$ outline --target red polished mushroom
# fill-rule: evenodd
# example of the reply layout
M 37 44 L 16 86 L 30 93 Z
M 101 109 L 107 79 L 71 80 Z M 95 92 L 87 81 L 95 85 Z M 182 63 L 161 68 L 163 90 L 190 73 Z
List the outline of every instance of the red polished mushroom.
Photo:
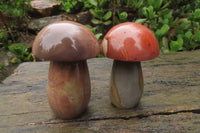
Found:
M 64 119 L 71 119 L 76 117 L 80 115 L 86 108 L 89 102 L 90 98 L 91 90 L 90 79 L 86 59 L 94 57 L 99 53 L 100 49 L 97 40 L 92 32 L 85 26 L 75 22 L 67 21 L 62 21 L 60 22 L 54 23 L 47 26 L 42 29 L 34 40 L 33 47 L 32 51 L 35 56 L 41 59 L 50 60 L 50 65 L 48 77 L 48 84 L 47 89 L 48 99 L 50 106 L 57 117 Z
M 130 22 L 119 24 L 115 26 L 111 29 L 109 31 L 105 36 L 102 42 L 101 47 L 102 54 L 107 57 L 114 59 L 111 76 L 110 91 L 110 95 L 111 101 L 116 107 L 123 108 L 132 108 L 136 106 L 139 102 L 143 93 L 143 78 L 141 64 L 140 62 L 143 61 L 153 59 L 159 55 L 159 48 L 158 43 L 153 33 L 149 29 L 142 25 L 136 23 Z

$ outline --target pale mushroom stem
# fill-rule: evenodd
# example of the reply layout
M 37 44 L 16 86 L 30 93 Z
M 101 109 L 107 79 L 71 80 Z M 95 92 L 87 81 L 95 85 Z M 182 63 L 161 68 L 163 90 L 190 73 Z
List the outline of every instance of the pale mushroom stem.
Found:
M 111 76 L 110 91 L 110 96 L 112 104 L 119 108 L 132 108 L 138 105 L 139 102 L 143 93 L 143 86 L 144 86 L 143 82 L 143 78 L 141 64 L 140 62 L 128 62 L 116 60 L 114 60 L 112 70 Z
M 91 89 L 90 79 L 86 60 L 82 61 L 76 62 L 59 62 L 51 61 L 50 64 L 48 79 L 47 93 L 50 106 L 57 117 L 64 119 L 71 119 L 80 115 L 86 108 L 88 104 L 90 99 Z

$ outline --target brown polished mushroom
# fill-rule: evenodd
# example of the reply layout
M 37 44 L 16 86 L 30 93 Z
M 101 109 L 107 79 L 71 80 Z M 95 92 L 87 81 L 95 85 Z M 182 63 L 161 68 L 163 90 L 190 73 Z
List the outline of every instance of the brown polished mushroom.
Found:
M 127 22 L 115 26 L 111 29 L 109 31 L 105 36 L 102 42 L 101 47 L 102 54 L 107 57 L 114 59 L 111 76 L 110 87 L 110 95 L 111 101 L 116 107 L 123 108 L 132 108 L 139 104 L 143 91 L 143 78 L 141 65 L 140 61 L 151 60 L 159 55 L 159 48 L 158 43 L 153 33 L 149 29 L 142 25 L 135 23 L 131 22 Z
M 94 57 L 99 53 L 100 49 L 97 40 L 92 32 L 85 26 L 75 22 L 67 21 L 61 21 L 48 25 L 41 30 L 38 34 L 34 41 L 32 51 L 35 56 L 41 59 L 46 60 L 50 60 L 50 64 L 48 78 L 48 82 L 47 91 L 49 104 L 56 116 L 62 119 L 71 119 L 79 116 L 86 108 L 89 102 L 91 93 L 91 87 L 89 74 L 86 59 Z

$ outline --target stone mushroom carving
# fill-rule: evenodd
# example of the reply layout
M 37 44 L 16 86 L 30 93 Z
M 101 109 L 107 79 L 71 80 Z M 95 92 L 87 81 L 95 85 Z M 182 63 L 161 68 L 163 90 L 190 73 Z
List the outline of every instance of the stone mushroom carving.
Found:
M 91 87 L 89 74 L 86 59 L 88 59 L 96 56 L 100 51 L 99 45 L 96 38 L 90 30 L 86 27 L 78 23 L 69 21 L 61 21 L 48 25 L 41 30 L 38 34 L 34 41 L 32 51 L 35 56 L 41 59 L 50 60 L 50 64 L 48 78 L 48 82 L 47 91 L 49 104 L 55 114 L 58 118 L 65 119 L 71 119 L 76 117 L 80 115 L 86 108 L 89 102 L 91 93 Z
M 111 75 L 110 88 L 110 96 L 112 104 L 119 108 L 132 108 L 136 106 L 139 102 L 143 93 L 143 77 L 141 65 L 141 61 L 149 60 L 154 58 L 159 55 L 159 48 L 158 43 L 153 33 L 149 29 L 142 25 L 136 23 L 130 22 L 119 24 L 110 29 L 102 41 L 101 48 L 102 54 L 107 57 L 114 59 Z

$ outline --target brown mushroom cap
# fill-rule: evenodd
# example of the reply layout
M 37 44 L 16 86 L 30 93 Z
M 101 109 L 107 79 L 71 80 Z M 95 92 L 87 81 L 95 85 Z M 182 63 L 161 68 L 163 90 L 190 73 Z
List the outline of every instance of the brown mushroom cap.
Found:
M 32 51 L 35 56 L 41 59 L 47 60 L 58 61 L 74 61 L 85 60 L 89 58 L 95 57 L 99 52 L 100 50 L 98 42 L 96 38 L 92 32 L 85 26 L 81 24 L 75 22 L 69 21 L 61 21 L 51 24 L 50 24 L 43 28 L 38 34 L 34 41 Z

